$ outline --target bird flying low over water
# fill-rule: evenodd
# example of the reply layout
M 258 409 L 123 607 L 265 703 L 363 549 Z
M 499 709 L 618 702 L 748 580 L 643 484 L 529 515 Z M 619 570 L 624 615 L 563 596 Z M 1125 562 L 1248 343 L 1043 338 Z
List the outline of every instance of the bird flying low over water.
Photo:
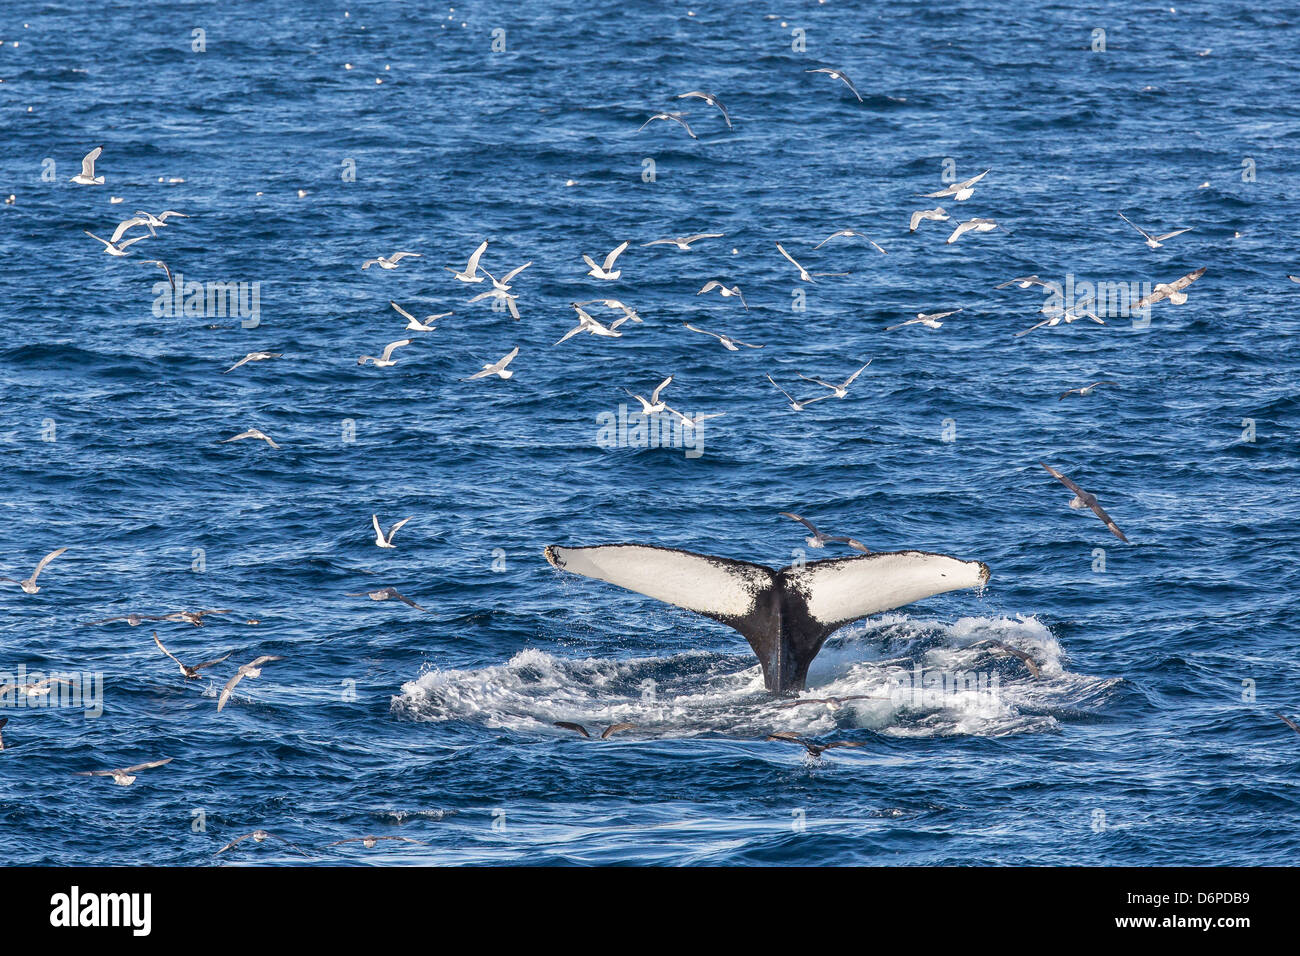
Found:
M 734 128 L 728 112 L 721 102 L 714 95 L 700 91 L 691 91 L 679 94 L 675 98 L 679 99 L 688 98 L 698 98 L 704 100 L 707 104 L 716 108 L 720 111 L 729 129 Z
M 615 261 L 627 248 L 630 242 L 624 241 L 612 250 L 606 257 L 602 265 L 597 265 L 594 260 L 585 254 L 581 257 L 589 267 L 588 275 L 602 280 L 617 280 L 621 275 L 621 270 L 611 271 Z
M 95 176 L 95 164 L 103 152 L 103 146 L 97 146 L 85 155 L 82 160 L 80 173 L 69 180 L 72 182 L 84 185 L 102 185 L 105 181 L 104 176 Z
M 554 721 L 553 725 L 562 729 L 572 730 L 585 738 L 590 738 L 591 734 L 584 725 L 575 722 L 563 721 Z M 630 729 L 634 729 L 636 725 L 632 723 L 616 723 L 607 726 L 600 735 L 600 739 L 607 739 L 614 734 Z
M 222 441 L 221 443 L 228 443 L 248 439 L 255 439 L 265 441 L 271 448 L 276 449 L 281 448 L 278 444 L 265 434 L 256 428 L 252 428 Z
M 984 178 L 990 170 L 986 169 L 985 171 L 967 180 L 953 184 L 933 193 L 923 194 L 923 198 L 944 198 L 951 197 L 959 201 L 966 201 L 973 193 L 973 186 Z
M 710 238 L 723 238 L 723 234 L 702 233 L 683 237 L 658 239 L 642 244 L 643 247 L 670 244 L 674 245 L 680 250 L 689 251 L 692 244 L 703 239 Z
M 698 139 L 682 113 L 678 112 L 660 112 L 653 115 L 638 128 L 638 133 L 652 122 L 657 121 L 670 121 L 675 122 L 681 125 L 692 139 Z
M 787 259 L 798 270 L 801 281 L 812 283 L 816 281 L 814 277 L 843 276 L 848 273 L 827 273 L 823 272 L 815 273 L 810 273 L 787 252 L 780 242 L 776 242 L 776 247 L 783 257 Z
M 939 329 L 943 324 L 942 319 L 965 310 L 961 308 L 955 310 L 937 313 L 917 313 L 916 317 L 895 325 L 886 327 L 885 331 L 891 331 L 914 324 L 920 324 L 933 329 Z
M 851 80 L 841 71 L 828 68 L 807 69 L 805 73 L 818 73 L 825 74 L 834 79 L 843 82 L 855 96 L 860 103 L 863 102 L 863 99 Z
M 660 396 L 664 389 L 670 385 L 674 377 L 670 375 L 656 386 L 649 400 L 645 399 L 642 395 L 636 394 L 625 388 L 626 393 L 640 404 L 643 415 L 652 415 L 666 410 L 666 403 L 660 400 Z
M 695 326 L 689 323 L 683 323 L 684 327 L 694 332 L 714 337 L 719 340 L 722 346 L 730 351 L 738 351 L 740 346 L 753 349 L 760 349 L 764 347 L 763 345 L 757 345 L 744 342 L 723 334 L 702 329 Z
M 269 839 L 279 840 L 306 857 L 307 854 L 294 844 L 266 830 L 258 829 L 238 837 L 221 847 L 214 855 L 218 855 L 251 838 L 256 843 L 261 843 Z
M 986 218 L 972 218 L 958 224 L 953 232 L 946 241 L 946 244 L 952 244 L 965 234 L 972 231 L 979 232 L 987 232 L 997 228 L 997 224 L 994 220 Z
M 554 568 L 603 581 L 707 617 L 742 633 L 758 657 L 768 692 L 783 694 L 804 688 L 809 666 L 831 633 L 857 620 L 956 589 L 982 588 L 991 575 L 985 563 L 918 551 L 885 552 L 796 564 L 777 570 L 753 563 L 651 545 L 614 544 L 589 547 L 548 546 L 543 554 Z
M 830 389 L 835 397 L 841 399 L 846 397 L 847 389 L 871 363 L 871 359 L 854 372 L 843 382 L 839 384 L 830 383 L 817 378 L 800 374 L 798 377 Z
M 115 257 L 125 257 L 131 254 L 125 250 L 131 245 L 148 237 L 144 235 L 134 237 L 117 242 L 106 240 L 84 229 L 84 233 L 104 245 L 104 252 Z
M 1125 543 L 1129 543 L 1128 539 L 1111 518 L 1101 507 L 1094 495 L 1084 490 L 1072 480 L 1047 464 L 1040 462 L 1042 467 L 1073 492 L 1076 496 L 1068 503 L 1071 508 L 1076 510 L 1086 508 L 1090 509 L 1103 521 L 1113 534 Z
M 805 526 L 811 533 L 810 537 L 805 538 L 806 544 L 811 548 L 819 549 L 824 547 L 826 542 L 840 543 L 863 553 L 870 554 L 871 550 L 856 539 L 850 537 L 836 536 L 821 533 L 810 521 L 794 513 L 788 512 L 778 512 L 780 516 L 791 519 Z
M 1119 217 L 1131 226 L 1144 237 L 1146 245 L 1153 250 L 1161 247 L 1164 241 L 1185 233 L 1191 231 L 1191 227 L 1183 228 L 1157 236 L 1148 233 L 1139 227 L 1126 217 L 1122 211 L 1118 213 Z
M 850 229 L 843 229 L 835 232 L 815 245 L 813 249 L 819 249 L 827 243 L 836 238 L 847 238 L 856 237 L 866 239 L 870 245 L 871 245 L 882 254 L 886 254 L 886 250 L 868 236 Z
M 346 596 L 366 596 L 375 601 L 383 601 L 391 599 L 397 600 L 411 607 L 421 611 L 428 610 L 399 593 L 395 588 L 385 587 L 376 590 L 361 592 L 349 592 Z
M 422 254 L 400 251 L 387 257 L 381 256 L 363 262 L 362 269 L 366 270 L 372 265 L 378 265 L 385 270 L 391 270 L 397 268 L 401 260 L 408 257 L 417 258 L 422 256 Z
M 257 351 L 249 353 L 225 371 L 224 375 L 250 362 L 262 361 L 282 357 L 282 353 L 277 353 L 262 351 Z
M 722 297 L 738 297 L 747 312 L 748 307 L 742 292 L 738 285 L 733 285 L 729 287 L 717 280 L 711 280 L 704 285 L 695 295 L 705 294 L 715 289 L 717 289 Z
M 448 317 L 455 313 L 449 312 L 427 315 L 424 320 L 420 320 L 399 305 L 394 301 L 390 300 L 390 306 L 408 321 L 405 329 L 422 332 L 437 331 L 433 323 L 440 319 Z
M 1101 380 L 1092 383 L 1086 386 L 1067 390 L 1061 393 L 1058 400 L 1062 400 L 1072 394 L 1077 394 L 1083 397 L 1090 396 L 1095 389 L 1101 385 L 1117 385 L 1118 383 L 1108 380 Z
M 830 398 L 832 395 L 824 395 L 802 400 L 796 400 L 793 396 L 771 378 L 770 373 L 767 378 L 786 398 L 791 409 L 797 412 L 805 409 L 807 405 Z
M 372 522 L 376 537 L 374 542 L 376 546 L 386 549 L 392 549 L 396 546 L 392 544 L 393 536 L 403 525 L 411 520 L 413 516 L 402 519 L 392 525 L 387 534 L 382 531 L 377 515 L 372 514 Z
M 488 241 L 483 241 L 470 256 L 464 271 L 451 267 L 445 267 L 447 271 L 453 273 L 454 277 L 462 282 L 477 283 L 483 282 L 485 277 L 477 274 L 480 260 L 488 245 Z
M 6 582 L 18 584 L 23 591 L 28 594 L 36 594 L 41 590 L 36 582 L 39 575 L 48 564 L 66 551 L 66 546 L 46 554 L 38 563 L 33 572 L 29 577 L 23 580 L 14 579 L 9 577 L 0 577 L 0 582 Z
M 1152 293 L 1144 297 L 1130 308 L 1135 309 L 1140 309 L 1168 298 L 1171 304 L 1178 305 L 1184 304 L 1189 296 L 1183 290 L 1200 278 L 1206 272 L 1206 267 L 1201 267 L 1193 272 L 1189 273 L 1170 283 L 1159 283 L 1155 285 Z
M 504 357 L 493 363 L 484 364 L 482 370 L 460 380 L 469 381 L 490 376 L 495 374 L 502 379 L 509 379 L 514 375 L 514 371 L 507 368 L 511 361 L 517 357 L 520 349 L 516 347 Z
M 235 675 L 230 678 L 223 688 L 220 695 L 217 708 L 218 713 L 223 710 L 235 687 L 245 678 L 256 678 L 261 676 L 263 665 L 273 661 L 283 660 L 281 656 L 266 655 L 260 656 L 249 663 L 239 667 Z
M 798 744 L 806 749 L 810 756 L 818 759 L 825 750 L 835 748 L 860 748 L 865 746 L 864 742 L 846 741 L 837 741 L 821 744 L 790 732 L 777 732 L 767 736 L 764 740 L 790 742 Z
M 165 765 L 175 759 L 171 757 L 139 764 L 124 768 L 77 772 L 73 775 L 98 776 L 110 776 L 116 784 L 123 786 L 130 786 L 137 778 L 137 774 L 141 771 Z
M 356 842 L 360 842 L 366 849 L 372 849 L 381 841 L 391 841 L 404 842 L 417 845 L 428 846 L 427 842 L 404 836 L 392 835 L 379 836 L 371 835 L 365 835 L 332 842 L 327 846 L 338 846 Z
M 1036 274 L 1032 275 L 1014 278 L 1001 283 L 995 286 L 996 289 L 1001 289 L 1014 284 L 1022 289 L 1026 289 L 1033 285 L 1037 285 L 1046 287 L 1049 285 L 1040 279 Z
M 161 651 L 170 659 L 177 664 L 184 676 L 188 679 L 196 679 L 200 677 L 199 671 L 205 668 L 211 667 L 224 661 L 231 656 L 233 650 L 219 658 L 203 662 L 192 666 L 184 664 L 163 645 L 158 636 L 157 632 L 153 632 L 153 639 Z
M 915 232 L 922 221 L 948 221 L 950 217 L 946 213 L 943 207 L 939 206 L 932 209 L 918 210 L 911 213 L 909 224 L 909 232 Z
M 411 344 L 412 340 L 408 338 L 388 343 L 383 350 L 381 356 L 361 355 L 357 361 L 357 365 L 364 365 L 369 362 L 379 368 L 390 367 L 398 363 L 392 357 L 393 352 L 398 348 Z

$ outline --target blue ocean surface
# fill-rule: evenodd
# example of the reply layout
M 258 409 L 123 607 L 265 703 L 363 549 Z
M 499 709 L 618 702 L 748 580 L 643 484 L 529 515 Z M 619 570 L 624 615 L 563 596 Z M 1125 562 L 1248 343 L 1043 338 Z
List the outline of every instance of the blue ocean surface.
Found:
M 526 4 L 117 2 L 7 2 L 0 28 L 0 300 L 0 574 L 21 580 L 52 550 L 34 595 L 0 582 L 0 683 L 72 680 L 0 697 L 0 849 L 7 864 L 1290 864 L 1300 848 L 1300 738 L 1276 716 L 1300 713 L 1297 425 L 1300 132 L 1296 4 L 897 2 Z M 880 551 L 918 549 L 987 562 L 992 580 L 868 618 L 837 633 L 814 663 L 804 696 L 881 698 L 799 706 L 767 694 L 756 658 L 737 632 L 683 610 L 549 567 L 544 547 L 636 541 L 779 566 L 855 553 L 837 545 L 814 551 L 784 510 Z M 1182 302 L 1117 316 L 1103 291 L 1086 317 L 1016 336 L 1045 317 L 1043 287 L 995 287 L 1014 277 L 1148 291 L 1205 267 Z M 618 423 L 669 374 L 668 405 L 709 419 L 654 448 Z M 481 265 L 496 276 L 531 261 L 511 282 L 519 321 L 452 275 L 486 239 Z M 572 302 L 611 296 L 637 311 L 613 336 L 575 334 Z M 137 210 L 183 212 L 115 257 L 98 242 Z M 1039 464 L 1045 461 L 1093 493 L 1130 542 L 1117 538 Z M 871 361 L 846 393 L 793 410 L 767 377 L 804 400 Z M 170 758 L 126 786 L 81 773 Z M 862 744 L 812 756 L 771 733 Z M 201 609 L 231 612 L 186 621 L 89 622 Z M 218 696 L 238 665 L 278 656 L 238 684 L 219 713 Z M 461 381 L 518 347 L 511 377 Z M 418 317 L 452 311 L 429 332 L 407 331 L 391 300 Z M 95 145 L 102 186 L 69 182 Z M 967 199 L 923 197 L 989 170 Z M 919 674 L 978 682 L 903 694 Z M 152 639 L 189 665 L 232 654 L 189 681 Z M 586 274 L 624 240 L 615 281 Z M 409 516 L 388 550 L 375 547 L 372 514 L 385 528 Z M 389 586 L 425 609 L 352 595 Z M 391 368 L 357 364 L 406 336 Z M 1152 234 L 1192 229 L 1151 249 L 1118 211 Z M 763 347 L 728 350 L 683 322 Z M 939 205 L 949 218 L 908 229 L 910 213 Z M 740 287 L 745 299 L 696 292 L 713 279 Z M 688 250 L 644 242 L 714 232 Z M 398 251 L 417 253 L 391 269 L 361 264 Z M 937 328 L 900 322 L 960 308 Z M 947 242 L 961 220 L 997 223 Z M 330 845 L 369 833 L 406 840 Z M 255 350 L 281 356 L 227 369 Z M 588 304 L 602 325 L 621 312 Z

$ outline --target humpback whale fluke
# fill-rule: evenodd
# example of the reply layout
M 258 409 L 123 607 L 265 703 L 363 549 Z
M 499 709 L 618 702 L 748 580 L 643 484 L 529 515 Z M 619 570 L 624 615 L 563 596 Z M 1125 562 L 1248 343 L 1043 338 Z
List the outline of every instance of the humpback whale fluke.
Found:
M 767 690 L 776 694 L 804 689 L 809 665 L 833 631 L 857 620 L 951 590 L 983 586 L 991 575 L 985 563 L 918 551 L 888 552 L 810 562 L 774 570 L 757 564 L 650 545 L 617 544 L 587 547 L 546 547 L 545 558 L 556 568 L 595 578 L 697 613 L 736 629 L 746 638 L 762 666 Z

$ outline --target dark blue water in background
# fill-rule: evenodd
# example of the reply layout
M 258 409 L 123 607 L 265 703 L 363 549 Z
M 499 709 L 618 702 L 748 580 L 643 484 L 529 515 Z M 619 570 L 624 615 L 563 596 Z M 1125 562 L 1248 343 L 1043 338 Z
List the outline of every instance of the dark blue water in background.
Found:
M 39 594 L 0 590 L 0 669 L 103 674 L 104 714 L 8 706 L 0 764 L 0 845 L 6 862 L 208 864 L 225 841 L 260 826 L 329 862 L 1279 864 L 1296 860 L 1300 739 L 1273 714 L 1297 712 L 1297 305 L 1300 114 L 1295 83 L 1300 8 L 1273 4 L 1053 4 L 1009 14 L 975 3 L 622 5 L 317 3 L 76 4 L 6 3 L 0 26 L 0 209 L 1 573 L 24 578 L 47 550 L 69 548 L 41 574 Z M 810 695 L 870 694 L 917 667 L 998 676 L 998 698 L 784 708 L 764 694 L 756 662 L 738 634 L 700 618 L 548 567 L 543 546 L 638 540 L 782 566 L 804 545 L 790 509 L 881 550 L 921 548 L 988 562 L 989 588 L 940 596 L 847 629 L 817 658 Z M 1146 329 L 1116 318 L 1013 336 L 1037 320 L 1042 290 L 992 287 L 1027 272 L 1055 280 L 1166 282 L 1204 265 L 1185 305 L 1157 304 Z M 711 413 L 699 458 L 679 448 L 602 448 L 596 419 L 671 373 L 673 407 Z M 154 314 L 155 256 L 190 281 L 260 283 L 260 321 Z M 515 281 L 522 321 L 493 310 L 449 274 L 485 238 L 493 273 L 534 261 Z M 228 607 L 204 626 L 156 624 L 165 644 L 186 662 L 234 656 L 188 683 L 141 627 L 78 625 L 111 615 Z M 617 338 L 559 338 L 573 323 L 572 300 L 620 297 L 646 319 Z M 189 213 L 115 259 L 93 241 L 138 208 Z M 805 398 L 818 392 L 796 374 L 841 378 L 870 358 L 848 395 L 792 412 L 765 374 Z M 992 216 L 1000 228 L 944 244 L 956 220 L 907 232 L 908 213 L 940 202 L 956 217 Z M 1096 494 L 1133 543 L 1125 546 L 1038 466 L 1049 461 Z M 867 744 L 809 760 L 798 747 L 762 739 L 775 730 Z M 239 662 L 282 654 L 217 714 L 215 695 Z M 962 179 L 992 169 L 967 202 L 917 198 L 944 185 L 945 159 Z M 128 788 L 73 773 L 170 756 Z M 217 861 L 297 862 L 284 844 L 244 842 Z M 627 238 L 621 280 L 600 283 L 583 266 Z M 609 741 L 583 740 L 552 721 L 639 724 Z M 454 310 L 433 333 L 405 333 L 390 298 L 419 315 Z M 513 380 L 458 381 L 518 345 Z M 85 151 L 102 142 L 102 187 L 69 184 Z M 356 357 L 410 334 L 394 368 L 357 367 Z M 940 329 L 882 330 L 917 312 L 960 308 Z M 680 326 L 687 321 L 766 347 L 732 353 Z M 389 551 L 372 546 L 371 513 L 386 523 L 411 515 Z M 1153 231 L 1195 228 L 1152 252 L 1117 211 Z M 345 596 L 389 584 L 430 610 Z M 639 242 L 697 232 L 725 233 L 686 252 Z M 977 642 L 990 637 L 1033 653 L 1043 676 Z M 748 302 L 693 294 L 713 277 L 741 284 Z M 698 140 L 671 122 L 637 126 L 658 109 L 686 109 Z M 426 844 L 327 845 L 363 833 L 409 836 Z M 802 284 L 774 242 L 814 271 L 852 273 Z M 398 249 L 421 253 L 391 272 L 360 264 Z M 671 98 L 694 88 L 718 94 L 736 126 L 701 101 Z M 841 227 L 868 233 L 888 254 L 853 239 L 812 246 Z M 1058 392 L 1104 378 L 1119 385 L 1058 402 Z M 220 440 L 257 426 L 283 446 Z M 843 68 L 862 93 L 858 99 L 816 66 Z M 257 348 L 285 357 L 222 371 Z

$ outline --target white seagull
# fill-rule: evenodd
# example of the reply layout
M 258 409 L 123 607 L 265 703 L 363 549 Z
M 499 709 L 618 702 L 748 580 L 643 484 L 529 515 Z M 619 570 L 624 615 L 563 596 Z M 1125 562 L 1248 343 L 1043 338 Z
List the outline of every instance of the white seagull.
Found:
M 84 233 L 105 245 L 104 252 L 116 257 L 124 257 L 131 254 L 125 250 L 131 245 L 148 237 L 144 235 L 133 237 L 120 242 L 115 242 L 103 239 L 83 229 Z
M 223 374 L 227 374 L 236 369 L 249 362 L 262 361 L 282 357 L 282 353 L 275 353 L 263 351 L 257 351 L 249 353 L 232 366 L 226 370 Z
M 693 131 L 685 119 L 684 114 L 677 112 L 661 112 L 653 115 L 637 130 L 639 132 L 652 122 L 658 120 L 678 122 L 686 131 L 691 138 L 698 139 L 697 135 Z
M 71 178 L 71 182 L 86 185 L 102 185 L 105 181 L 104 176 L 95 176 L 95 164 L 104 150 L 102 146 L 97 146 L 83 157 L 80 174 Z
M 821 73 L 826 74 L 832 78 L 842 81 L 854 94 L 860 103 L 863 99 L 850 79 L 842 72 L 837 70 L 826 68 L 817 68 L 804 71 L 808 73 Z
M 890 331 L 914 324 L 921 324 L 932 329 L 939 329 L 943 323 L 939 320 L 965 310 L 959 307 L 959 309 L 945 312 L 927 314 L 918 312 L 916 318 L 907 320 L 901 323 L 886 328 L 885 331 Z
M 704 294 L 715 289 L 719 291 L 720 295 L 724 297 L 738 297 L 745 308 L 748 312 L 748 307 L 742 292 L 738 285 L 733 285 L 729 287 L 717 280 L 711 280 L 705 284 L 697 294 L 698 295 Z
M 871 364 L 870 360 L 853 373 L 843 382 L 839 384 L 833 384 L 814 377 L 807 376 L 800 374 L 799 377 L 805 380 L 813 382 L 831 390 L 834 397 L 841 399 L 845 398 L 847 393 L 847 389 L 866 368 Z
M 380 357 L 365 355 L 360 356 L 357 361 L 357 365 L 364 365 L 369 361 L 377 367 L 390 367 L 398 363 L 391 356 L 395 349 L 411 344 L 412 339 L 404 339 L 389 343 L 385 347 Z
M 621 337 L 622 333 L 617 331 L 617 326 L 628 320 L 629 316 L 611 323 L 609 326 L 605 326 L 580 307 L 574 303 L 573 307 L 579 316 L 579 323 L 553 344 L 558 345 L 575 335 L 584 331 L 594 335 L 606 337 Z
M 1157 249 L 1161 247 L 1164 241 L 1182 234 L 1186 232 L 1191 231 L 1192 227 L 1178 229 L 1155 237 L 1139 227 L 1125 216 L 1122 211 L 1117 213 L 1122 219 L 1136 230 L 1144 237 L 1146 245 L 1151 249 Z
M 1041 327 L 1055 327 L 1063 322 L 1067 325 L 1084 318 L 1088 318 L 1099 324 L 1105 325 L 1105 321 L 1094 313 L 1086 309 L 1080 304 L 1069 310 L 1059 310 L 1054 312 L 1047 318 L 1026 329 L 1016 333 L 1014 337 L 1021 337 Z
M 1014 278 L 999 284 L 994 288 L 1001 289 L 1013 284 L 1022 289 L 1026 289 L 1033 285 L 1037 285 L 1045 287 L 1049 285 L 1040 279 L 1036 274 L 1032 275 Z
M 496 287 L 494 287 L 469 299 L 470 304 L 489 298 L 495 301 L 504 301 L 507 309 L 517 322 L 521 317 L 516 304 L 518 296 Z
M 953 184 L 934 193 L 922 194 L 924 198 L 941 198 L 952 197 L 958 201 L 965 201 L 972 195 L 974 185 L 987 175 L 990 170 L 986 169 L 985 171 L 967 180 Z
M 686 328 L 694 332 L 711 336 L 719 340 L 723 347 L 731 351 L 739 351 L 738 346 L 741 346 L 753 349 L 760 349 L 764 347 L 763 345 L 756 345 L 737 340 L 727 335 L 706 330 L 696 327 L 689 323 L 682 323 Z
M 256 428 L 252 428 L 245 431 L 230 438 L 224 440 L 220 443 L 226 443 L 238 441 L 246 439 L 257 439 L 265 441 L 269 446 L 278 450 L 280 446 L 268 436 Z
M 372 515 L 372 524 L 376 535 L 374 543 L 377 547 L 387 549 L 393 549 L 396 547 L 392 543 L 393 537 L 398 530 L 414 516 L 411 516 L 401 520 L 392 525 L 387 534 L 384 534 L 378 521 L 377 515 Z
M 680 250 L 689 251 L 691 244 L 700 240 L 708 238 L 723 238 L 724 234 L 702 233 L 683 237 L 658 239 L 653 241 L 641 244 L 646 247 L 664 244 L 673 244 Z
M 784 248 L 780 242 L 776 242 L 776 246 L 778 250 L 799 272 L 801 281 L 813 283 L 815 281 L 814 277 L 839 276 L 847 275 L 847 273 L 810 273 L 791 256 Z
M 866 239 L 869 243 L 881 253 L 886 255 L 886 250 L 868 236 L 850 229 L 842 229 L 833 233 L 812 248 L 818 249 L 833 239 L 842 237 L 846 238 L 857 237 Z
M 453 267 L 445 267 L 448 271 L 453 273 L 454 277 L 463 282 L 472 283 L 482 282 L 484 277 L 477 274 L 480 258 L 486 250 L 488 245 L 488 241 L 483 241 L 471 255 L 464 270 L 460 271 Z
M 947 221 L 949 217 L 943 207 L 939 206 L 931 209 L 912 211 L 909 222 L 909 232 L 915 232 L 921 221 L 925 220 L 938 221 Z
M 665 403 L 660 400 L 660 393 L 674 380 L 671 375 L 657 386 L 652 393 L 650 400 L 646 400 L 643 396 L 636 394 L 625 388 L 625 392 L 638 401 L 641 406 L 642 414 L 648 416 L 664 411 L 667 407 Z
M 825 399 L 831 397 L 830 394 L 804 400 L 796 400 L 783 388 L 773 380 L 769 374 L 766 378 L 788 399 L 790 408 L 796 412 L 801 411 L 808 405 Z
M 168 758 L 144 763 L 118 769 L 77 772 L 73 775 L 100 776 L 110 776 L 116 784 L 123 786 L 130 786 L 136 779 L 139 771 L 155 768 L 170 763 L 174 758 Z
M 986 218 L 972 218 L 958 224 L 956 228 L 946 241 L 947 244 L 952 244 L 964 234 L 971 231 L 987 232 L 997 228 L 997 224 L 994 220 Z
M 468 381 L 485 377 L 495 374 L 504 380 L 512 377 L 514 372 L 506 367 L 519 353 L 519 348 L 515 347 L 506 355 L 495 363 L 485 364 L 482 370 L 460 381 Z
M 1100 380 L 1083 387 L 1066 390 L 1060 394 L 1058 401 L 1063 399 L 1073 394 L 1077 394 L 1083 397 L 1090 396 L 1095 389 L 1101 385 L 1117 385 L 1118 383 L 1108 380 Z
M 390 270 L 395 269 L 403 258 L 410 257 L 421 257 L 422 254 L 398 251 L 387 257 L 381 256 L 365 261 L 362 266 L 362 270 L 366 270 L 372 265 L 378 265 L 385 270 Z
M 424 320 L 420 320 L 400 306 L 394 301 L 390 300 L 390 306 L 407 320 L 406 330 L 420 331 L 424 332 L 437 331 L 433 323 L 440 319 L 452 316 L 452 312 L 436 314 L 426 316 Z
M 217 709 L 218 713 L 223 709 L 237 684 L 246 677 L 251 678 L 256 678 L 261 676 L 263 665 L 269 662 L 283 660 L 281 656 L 265 655 L 259 657 L 247 664 L 240 666 L 235 674 L 225 685 L 220 695 Z
M 41 559 L 30 577 L 21 581 L 7 577 L 0 577 L 0 581 L 18 584 L 26 594 L 35 594 L 41 589 L 36 583 L 37 578 L 43 569 L 53 560 L 65 552 L 68 548 L 64 547 L 51 552 Z
M 629 241 L 624 241 L 608 254 L 605 259 L 603 265 L 598 266 L 590 257 L 584 254 L 582 258 L 591 269 L 587 274 L 596 278 L 606 280 L 617 280 L 621 274 L 621 270 L 611 271 L 615 261 L 629 245 Z
M 698 98 L 703 100 L 708 104 L 720 110 L 729 129 L 733 128 L 728 112 L 721 102 L 713 95 L 702 91 L 690 91 L 676 96 L 677 99 L 688 98 Z

